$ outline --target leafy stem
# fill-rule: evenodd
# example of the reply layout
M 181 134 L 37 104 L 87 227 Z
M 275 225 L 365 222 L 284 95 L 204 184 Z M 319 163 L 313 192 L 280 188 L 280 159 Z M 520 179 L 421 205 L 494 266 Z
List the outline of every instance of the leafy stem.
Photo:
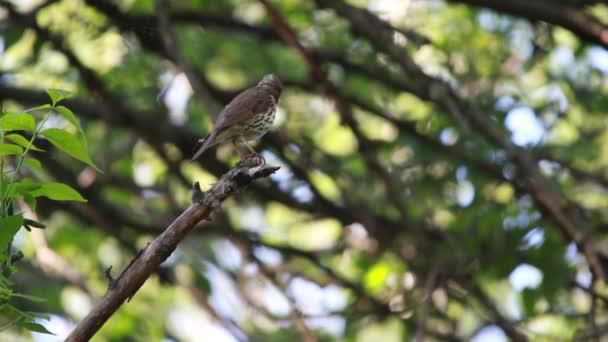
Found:
M 3 190 L 4 170 L 4 158 L 0 156 L 0 192 L 2 188 Z M 3 199 L 0 203 L 1 216 L 3 217 L 7 216 L 6 210 Z M 1 193 L 1 198 L 5 197 L 4 196 L 4 192 Z M 3 141 L 3 133 L 1 137 Z
M 2 204 L 3 213 L 6 214 L 5 209 L 8 207 L 10 198 L 9 199 L 9 195 L 15 180 L 18 174 L 26 156 L 30 149 L 33 144 L 34 140 L 36 139 L 44 125 L 52 113 L 53 112 L 52 107 L 45 115 L 43 119 L 33 133 L 31 138 L 28 143 L 23 152 L 20 156 L 6 191 L 2 196 L 1 200 Z

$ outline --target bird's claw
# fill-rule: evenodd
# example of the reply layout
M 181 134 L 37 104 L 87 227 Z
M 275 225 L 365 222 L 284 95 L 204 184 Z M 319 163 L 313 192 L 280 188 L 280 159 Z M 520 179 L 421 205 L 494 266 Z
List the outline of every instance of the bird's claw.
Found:
M 248 155 L 241 159 L 238 165 L 243 166 L 250 166 L 250 167 L 266 165 L 266 163 L 265 159 L 262 155 L 255 153 L 254 155 L 253 153 Z
M 247 157 L 255 160 L 257 164 L 262 165 L 260 166 L 266 165 L 266 161 L 264 157 L 260 154 L 256 154 L 258 153 L 248 156 L 250 157 Z

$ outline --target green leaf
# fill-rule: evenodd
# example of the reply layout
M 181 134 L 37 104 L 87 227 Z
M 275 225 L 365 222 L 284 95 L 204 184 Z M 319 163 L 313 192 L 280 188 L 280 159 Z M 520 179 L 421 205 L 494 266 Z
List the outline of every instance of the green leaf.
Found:
M 38 312 L 28 311 L 27 313 L 37 318 L 42 319 L 49 321 L 51 318 L 51 317 L 48 313 L 42 312 Z M 48 299 L 31 296 L 27 296 L 27 299 L 37 301 L 36 297 L 37 298 L 41 299 L 42 302 L 46 302 L 47 300 Z
M 0 254 L 0 259 L 3 264 L 0 265 L 0 316 L 7 317 L 2 310 L 4 305 L 6 304 L 11 297 L 12 290 L 9 287 L 13 284 L 9 280 L 9 276 L 5 275 L 5 271 L 8 267 L 6 263 L 4 263 L 5 259 L 6 251 L 5 251 Z M 0 328 L 0 332 L 3 330 Z
M 38 151 L 42 151 L 44 150 L 40 149 L 33 144 L 34 143 L 30 144 L 30 141 L 21 135 L 19 134 L 13 133 L 15 134 L 10 134 L 5 136 L 6 138 L 10 140 L 16 144 L 25 148 L 29 147 L 30 150 Z
M 31 209 L 33 212 L 34 210 L 35 212 L 37 203 L 36 198 L 29 193 L 23 195 L 23 198 L 26 203 Z
M 4 317 L 9 322 L 5 324 L 0 324 L 0 332 L 5 330 L 16 324 L 24 318 L 12 305 L 6 303 L 1 305 L 0 306 L 0 316 Z
M 4 199 L 9 199 L 14 197 L 15 190 L 15 186 L 11 186 L 10 193 L 9 192 L 8 186 L 10 181 L 8 177 L 3 174 L 0 177 L 2 177 L 2 181 L 0 185 L 0 194 L 6 198 Z
M 23 224 L 23 219 L 22 215 L 7 216 L 9 217 L 0 218 L 0 248 L 5 249 L 6 247 Z
M 49 109 L 54 108 L 49 104 L 45 104 L 25 110 L 25 112 L 29 112 L 38 110 Z
M 49 331 L 43 326 L 37 323 L 29 322 L 23 322 L 18 324 L 18 326 L 22 327 L 30 331 L 54 335 L 54 334 Z
M 9 199 L 18 196 L 26 196 L 31 195 L 32 192 L 40 187 L 40 184 L 37 183 L 28 178 L 26 178 L 21 181 L 14 182 L 9 186 L 9 179 L 4 179 L 0 187 L 0 193 L 4 194 L 5 198 Z
M 58 102 L 59 102 L 64 99 L 70 95 L 70 92 L 64 90 L 56 89 L 49 89 L 48 88 L 47 93 L 51 99 L 53 108 Z
M 33 191 L 34 191 L 40 188 L 41 185 L 39 183 L 35 182 L 28 178 L 26 178 L 18 182 L 15 182 L 13 186 L 14 192 L 15 194 L 24 196 L 29 194 L 30 196 Z
M 58 106 L 54 108 L 55 112 L 63 117 L 76 127 L 78 128 L 78 130 L 84 134 L 81 127 L 79 120 L 73 112 L 69 109 L 63 106 Z
M 41 297 L 29 295 L 18 293 L 14 293 L 10 296 L 12 297 L 16 297 L 25 299 L 29 301 L 35 302 L 42 303 L 46 301 L 47 300 Z M 37 317 L 42 317 L 43 316 L 35 312 L 31 312 L 27 311 L 29 312 L 24 312 L 31 317 L 32 319 L 36 316 Z
M 36 159 L 30 158 L 29 158 L 25 160 L 24 159 L 24 164 L 29 167 L 35 169 L 41 170 L 42 168 L 41 162 Z
M 23 149 L 19 146 L 12 144 L 0 143 L 0 156 L 11 155 L 19 155 L 23 153 Z
M 50 128 L 41 132 L 40 134 L 45 137 L 55 146 L 69 155 L 83 162 L 99 171 L 100 171 L 90 158 L 85 147 L 84 141 L 78 137 L 63 130 L 55 128 Z
M 3 316 L 12 320 L 18 319 L 22 319 L 31 321 L 35 319 L 35 316 L 27 312 L 21 310 L 16 307 L 9 304 L 2 304 L 4 305 L 0 305 L 0 314 Z M 13 290 L 8 290 L 12 293 L 10 293 L 10 297 L 14 296 L 13 295 Z
M 0 127 L 6 131 L 17 130 L 26 130 L 33 131 L 35 127 L 35 119 L 30 114 L 24 113 L 7 113 L 0 118 Z
M 32 191 L 31 195 L 36 197 L 43 196 L 53 200 L 62 201 L 69 201 L 88 202 L 77 191 L 67 185 L 61 183 L 51 182 L 48 183 L 41 183 L 39 188 L 33 191 Z
M 28 218 L 24 219 L 24 223 L 22 223 L 26 226 L 42 229 L 46 229 L 46 225 L 37 221 L 30 219 L 26 219 Z

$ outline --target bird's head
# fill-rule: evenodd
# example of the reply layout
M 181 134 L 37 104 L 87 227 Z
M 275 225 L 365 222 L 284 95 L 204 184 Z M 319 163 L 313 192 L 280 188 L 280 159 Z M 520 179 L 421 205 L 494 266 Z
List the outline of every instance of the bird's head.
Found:
M 282 84 L 281 80 L 275 75 L 273 74 L 269 74 L 265 76 L 264 76 L 260 82 L 257 85 L 265 88 L 278 100 L 279 96 L 281 95 L 282 89 Z

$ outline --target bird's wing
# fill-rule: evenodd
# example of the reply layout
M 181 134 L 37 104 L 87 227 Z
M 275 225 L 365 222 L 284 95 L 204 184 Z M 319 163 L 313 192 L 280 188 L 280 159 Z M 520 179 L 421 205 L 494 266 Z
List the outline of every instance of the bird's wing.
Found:
M 244 91 L 235 97 L 223 110 L 220 114 L 214 128 L 219 131 L 234 124 L 245 121 L 253 116 L 253 115 L 267 111 L 273 104 L 274 100 L 270 94 L 258 87 L 253 87 Z
M 196 159 L 209 148 L 215 144 L 215 138 L 225 129 L 235 124 L 246 121 L 255 115 L 267 111 L 272 106 L 276 104 L 276 100 L 266 91 L 258 87 L 254 87 L 246 90 L 235 97 L 223 110 L 218 117 L 210 134 L 205 138 L 200 140 L 194 149 L 195 153 L 191 160 Z

